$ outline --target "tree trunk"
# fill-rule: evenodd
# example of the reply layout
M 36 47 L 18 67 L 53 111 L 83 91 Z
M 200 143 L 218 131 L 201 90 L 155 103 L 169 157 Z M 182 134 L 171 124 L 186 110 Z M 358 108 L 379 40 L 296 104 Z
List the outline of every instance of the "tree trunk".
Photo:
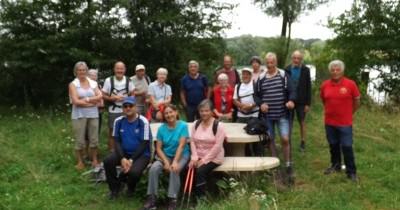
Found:
M 288 20 L 287 14 L 283 14 L 282 25 L 281 32 L 281 36 L 282 38 L 286 37 L 286 32 L 287 28 Z
M 284 59 L 283 63 L 285 63 L 288 55 L 289 53 L 290 44 L 291 40 L 291 28 L 292 22 L 288 22 L 288 36 L 286 42 L 286 46 L 284 55 Z

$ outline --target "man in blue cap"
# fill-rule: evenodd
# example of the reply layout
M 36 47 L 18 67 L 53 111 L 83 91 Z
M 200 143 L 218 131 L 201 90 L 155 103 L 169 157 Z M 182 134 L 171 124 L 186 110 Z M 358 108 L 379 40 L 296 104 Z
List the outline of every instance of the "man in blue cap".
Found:
M 144 170 L 148 164 L 150 159 L 150 142 L 152 138 L 151 132 L 148 120 L 143 116 L 138 114 L 136 108 L 136 99 L 131 95 L 123 100 L 122 107 L 124 115 L 117 118 L 114 123 L 114 129 L 112 135 L 115 142 L 115 151 L 104 159 L 104 165 L 107 181 L 110 191 L 109 198 L 112 200 L 117 198 L 121 188 L 121 180 L 126 178 L 127 184 L 127 196 L 132 197 L 136 186 Z M 117 174 L 116 166 L 121 166 L 121 172 L 119 176 Z

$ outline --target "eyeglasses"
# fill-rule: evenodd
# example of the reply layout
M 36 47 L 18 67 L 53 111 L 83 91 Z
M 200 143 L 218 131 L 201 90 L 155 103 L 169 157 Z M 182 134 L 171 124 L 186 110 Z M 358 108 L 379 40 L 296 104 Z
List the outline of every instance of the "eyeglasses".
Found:
M 130 104 L 127 104 L 123 105 L 123 108 L 131 108 L 135 105 Z

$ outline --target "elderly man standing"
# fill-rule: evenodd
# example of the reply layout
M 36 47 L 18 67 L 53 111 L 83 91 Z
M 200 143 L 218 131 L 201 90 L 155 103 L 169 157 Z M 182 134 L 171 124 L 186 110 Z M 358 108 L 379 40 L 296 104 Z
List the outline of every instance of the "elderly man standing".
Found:
M 323 173 L 328 174 L 341 171 L 341 153 L 343 153 L 344 160 L 346 167 L 346 171 L 347 177 L 353 181 L 357 181 L 355 160 L 352 146 L 353 142 L 352 123 L 353 125 L 353 114 L 356 112 L 360 105 L 360 93 L 356 84 L 354 81 L 344 77 L 344 71 L 345 67 L 343 62 L 339 60 L 333 60 L 328 67 L 330 72 L 331 78 L 323 82 L 320 91 L 320 96 L 324 104 L 325 122 L 325 126 L 326 134 L 330 149 L 331 159 L 331 166 Z
M 134 94 L 136 98 L 136 102 L 137 112 L 142 115 L 146 115 L 145 114 L 147 110 L 146 101 L 148 89 L 148 87 L 151 82 L 150 78 L 146 74 L 145 70 L 145 66 L 142 64 L 138 64 L 135 69 L 135 75 L 130 78 L 135 88 L 134 93 Z
M 311 100 L 311 84 L 310 69 L 302 63 L 303 59 L 303 54 L 299 50 L 295 50 L 292 54 L 291 58 L 292 62 L 289 66 L 287 66 L 285 70 L 292 80 L 292 83 L 296 93 L 295 110 L 300 127 L 300 137 L 301 135 L 300 149 L 303 153 L 305 150 L 306 128 L 305 121 L 305 117 L 310 108 Z M 293 113 L 291 121 L 293 124 L 294 117 Z
M 114 148 L 113 143 L 112 133 L 115 119 L 123 114 L 122 106 L 122 102 L 125 97 L 133 94 L 134 87 L 133 83 L 130 82 L 129 78 L 125 76 L 126 68 L 125 63 L 119 61 L 114 64 L 114 76 L 109 77 L 105 80 L 104 85 L 102 89 L 103 95 L 103 99 L 110 104 L 108 108 L 108 125 L 109 129 L 108 138 L 108 148 L 111 152 Z
M 294 109 L 295 93 L 290 79 L 284 70 L 277 68 L 277 57 L 275 53 L 268 52 L 265 58 L 267 69 L 259 78 L 256 85 L 256 102 L 264 116 L 268 125 L 268 130 L 273 140 L 271 141 L 269 146 L 273 156 L 276 156 L 275 143 L 275 126 L 279 128 L 283 153 L 286 164 L 286 171 L 289 177 L 291 177 L 293 173 L 291 162 L 290 146 L 289 139 L 290 138 L 289 109 Z
M 186 111 L 187 122 L 193 122 L 194 120 L 199 118 L 199 114 L 197 108 L 201 101 L 208 98 L 208 81 L 205 75 L 199 73 L 199 63 L 193 60 L 189 62 L 188 69 L 188 73 L 184 75 L 184 76 L 181 80 L 181 86 L 180 95 L 181 101 Z

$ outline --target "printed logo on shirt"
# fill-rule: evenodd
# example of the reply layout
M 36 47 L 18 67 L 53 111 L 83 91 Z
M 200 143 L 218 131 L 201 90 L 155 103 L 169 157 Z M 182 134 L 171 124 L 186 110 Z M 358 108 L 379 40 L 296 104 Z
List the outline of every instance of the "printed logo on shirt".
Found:
M 135 133 L 137 134 L 141 131 L 138 129 L 139 128 L 135 129 Z
M 120 129 L 121 134 L 123 132 L 125 131 L 122 129 Z
M 340 93 L 341 94 L 347 94 L 348 91 L 347 88 L 343 87 L 342 88 L 341 87 L 339 91 Z

